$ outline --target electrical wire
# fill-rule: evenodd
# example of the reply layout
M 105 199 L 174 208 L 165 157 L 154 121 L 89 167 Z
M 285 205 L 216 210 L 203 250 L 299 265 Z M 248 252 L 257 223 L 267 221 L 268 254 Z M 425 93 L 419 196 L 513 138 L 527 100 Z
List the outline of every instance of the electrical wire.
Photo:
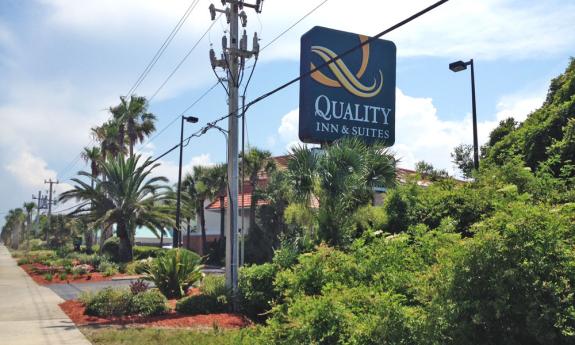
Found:
M 163 43 L 158 49 L 153 57 L 144 70 L 130 89 L 126 95 L 129 96 L 135 92 L 151 71 L 152 69 L 163 54 L 176 35 L 177 35 L 183 25 L 195 8 L 199 2 L 199 0 L 194 0 L 190 5 L 182 16 L 179 21 L 166 38 Z
M 316 11 L 318 9 L 330 0 L 323 0 L 323 1 L 307 13 L 297 21 L 277 36 L 271 41 L 264 46 L 260 51 L 264 50 L 271 45 L 276 41 L 301 22 Z
M 129 96 L 137 89 L 147 76 L 160 58 L 191 14 L 200 1 L 198 0 L 194 0 L 186 10 L 178 22 L 166 38 L 144 70 L 139 76 L 126 95 Z M 80 161 L 81 157 L 81 152 L 67 164 L 60 175 L 64 175 Z M 93 138 L 87 146 L 91 145 L 95 142 Z M 65 178 L 64 180 L 68 180 L 72 175 Z
M 214 84 L 184 110 L 176 116 L 164 127 L 152 137 L 141 144 L 140 148 L 144 147 L 148 144 L 150 143 L 162 134 L 178 120 L 182 116 L 186 113 L 197 104 L 212 91 L 215 89 L 218 84 L 218 82 Z
M 202 35 L 195 43 L 192 47 L 175 67 L 172 71 L 160 86 L 153 94 L 148 101 L 151 102 L 163 88 L 167 83 L 179 69 L 188 58 L 195 49 L 203 39 L 213 27 L 216 21 L 212 21 L 212 22 L 205 32 Z
M 291 80 L 263 94 L 249 102 L 243 107 L 239 107 L 234 111 L 220 117 L 215 120 L 210 122 L 205 126 L 186 138 L 187 142 L 186 145 L 188 144 L 190 139 L 194 137 L 198 137 L 204 134 L 209 128 L 222 121 L 234 115 L 240 110 L 245 111 L 253 105 L 263 100 L 280 91 L 323 68 L 343 58 L 344 57 L 370 43 L 416 19 L 442 5 L 448 2 L 450 0 L 440 0 L 407 18 L 395 24 L 372 37 L 323 63 Z M 154 162 L 168 154 L 180 146 L 182 144 L 178 143 L 173 147 L 154 160 Z

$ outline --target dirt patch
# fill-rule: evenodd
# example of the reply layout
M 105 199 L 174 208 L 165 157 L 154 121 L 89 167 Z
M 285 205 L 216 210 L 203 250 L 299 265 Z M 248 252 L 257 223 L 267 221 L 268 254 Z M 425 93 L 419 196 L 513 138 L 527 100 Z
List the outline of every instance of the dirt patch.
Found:
M 50 281 L 45 278 L 44 275 L 36 272 L 35 269 L 39 269 L 41 270 L 46 268 L 46 266 L 39 264 L 28 264 L 19 266 L 39 285 L 58 284 L 81 283 L 104 281 L 109 281 L 115 278 L 122 277 L 127 277 L 127 274 L 118 274 L 111 276 L 104 276 L 99 272 L 95 272 L 75 277 L 69 274 L 65 280 L 61 280 L 58 273 L 52 274 L 52 280 Z
M 75 324 L 79 326 L 96 325 L 127 325 L 145 327 L 186 328 L 201 328 L 212 327 L 216 325 L 221 328 L 239 328 L 248 326 L 253 323 L 244 316 L 235 314 L 227 313 L 200 315 L 191 316 L 179 314 L 173 310 L 162 316 L 147 317 L 135 316 L 109 317 L 105 318 L 85 315 L 85 306 L 80 302 L 75 300 L 71 300 L 60 304 L 60 308 L 70 317 Z

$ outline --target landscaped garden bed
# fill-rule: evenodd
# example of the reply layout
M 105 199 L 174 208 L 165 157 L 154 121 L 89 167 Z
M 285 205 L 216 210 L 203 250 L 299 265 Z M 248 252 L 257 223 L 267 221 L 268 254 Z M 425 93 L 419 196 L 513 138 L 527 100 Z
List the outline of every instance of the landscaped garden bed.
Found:
M 115 316 L 100 317 L 87 315 L 85 314 L 86 308 L 82 302 L 75 300 L 71 300 L 60 304 L 60 308 L 66 313 L 75 324 L 79 326 L 94 325 L 127 325 L 145 327 L 188 328 L 202 328 L 211 329 L 215 326 L 222 328 L 241 328 L 253 324 L 249 319 L 241 315 L 229 313 L 224 313 L 197 315 L 188 315 L 180 314 L 171 308 L 165 314 L 156 316 L 141 316 L 137 315 Z
M 100 272 L 92 272 L 79 275 L 67 274 L 65 276 L 57 273 L 58 272 L 50 273 L 48 272 L 52 271 L 50 267 L 36 263 L 31 264 L 25 264 L 20 266 L 36 283 L 42 285 L 53 284 L 82 283 L 104 281 L 109 281 L 113 279 L 124 278 L 137 278 L 140 276 L 133 276 L 128 274 L 118 273 L 111 275 L 105 275 Z

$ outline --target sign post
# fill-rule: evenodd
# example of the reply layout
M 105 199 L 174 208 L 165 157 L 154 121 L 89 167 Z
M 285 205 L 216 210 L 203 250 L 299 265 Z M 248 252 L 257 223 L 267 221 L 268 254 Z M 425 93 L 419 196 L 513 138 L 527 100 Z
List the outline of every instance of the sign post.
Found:
M 300 81 L 299 139 L 307 143 L 328 143 L 343 137 L 357 137 L 368 143 L 380 142 L 387 146 L 393 146 L 395 139 L 395 96 L 396 74 L 396 47 L 393 42 L 385 40 L 376 40 L 365 45 L 342 58 L 332 62 Z M 301 60 L 300 65 L 302 75 L 338 56 L 349 49 L 366 41 L 369 37 L 316 26 L 301 37 Z

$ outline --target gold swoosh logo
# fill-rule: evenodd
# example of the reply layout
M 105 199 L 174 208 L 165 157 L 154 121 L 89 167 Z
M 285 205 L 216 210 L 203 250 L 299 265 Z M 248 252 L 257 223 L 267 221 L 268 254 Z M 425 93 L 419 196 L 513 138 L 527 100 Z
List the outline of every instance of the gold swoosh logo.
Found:
M 327 65 L 337 80 L 330 78 L 318 70 L 310 75 L 313 79 L 323 85 L 331 87 L 343 87 L 349 92 L 357 96 L 364 98 L 370 98 L 375 96 L 380 93 L 383 85 L 383 73 L 379 70 L 379 83 L 376 76 L 373 82 L 369 87 L 359 81 L 365 72 L 369 61 L 370 51 L 369 44 L 363 46 L 362 51 L 362 63 L 358 72 L 354 75 L 341 59 Z M 325 47 L 317 46 L 312 46 L 311 51 L 319 56 L 326 62 L 327 62 L 337 57 L 337 54 Z M 369 37 L 359 35 L 359 39 L 363 44 Z M 315 70 L 315 65 L 311 62 L 311 68 Z

